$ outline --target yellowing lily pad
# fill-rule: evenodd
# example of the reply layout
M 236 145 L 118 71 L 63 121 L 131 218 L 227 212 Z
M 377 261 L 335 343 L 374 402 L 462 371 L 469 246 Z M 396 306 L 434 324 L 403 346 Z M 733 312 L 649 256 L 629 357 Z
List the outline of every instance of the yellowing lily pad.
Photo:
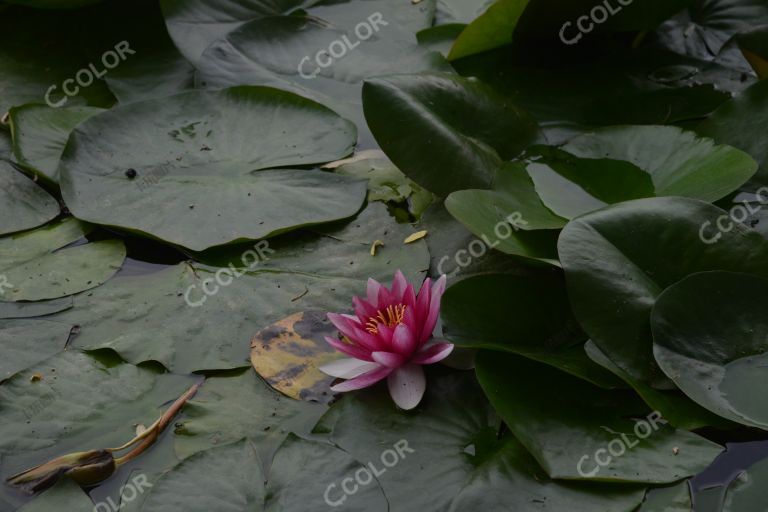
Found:
M 307 311 L 296 313 L 274 323 L 258 332 L 251 341 L 251 361 L 257 372 L 275 389 L 292 398 L 327 403 L 333 396 L 328 390 L 330 383 L 335 379 L 321 372 L 318 367 L 340 358 L 342 354 L 338 353 L 324 341 L 324 336 L 336 336 L 336 328 L 325 318 L 325 313 L 318 311 Z

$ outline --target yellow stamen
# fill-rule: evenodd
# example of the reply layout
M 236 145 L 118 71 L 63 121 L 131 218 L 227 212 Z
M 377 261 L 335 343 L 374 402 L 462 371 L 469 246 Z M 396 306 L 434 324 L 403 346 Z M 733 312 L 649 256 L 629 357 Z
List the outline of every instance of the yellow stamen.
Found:
M 370 318 L 366 324 L 366 330 L 372 334 L 378 334 L 378 325 L 381 324 L 385 325 L 390 328 L 400 324 L 403 320 L 407 305 L 399 304 L 397 305 L 390 305 L 384 310 L 378 310 L 376 316 Z

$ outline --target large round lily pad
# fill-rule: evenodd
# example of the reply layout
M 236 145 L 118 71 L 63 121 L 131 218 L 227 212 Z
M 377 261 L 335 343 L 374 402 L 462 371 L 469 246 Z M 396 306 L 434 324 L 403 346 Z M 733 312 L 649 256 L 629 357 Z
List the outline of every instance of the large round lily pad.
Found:
M 659 297 L 653 310 L 652 319 L 655 358 L 668 376 L 692 399 L 712 412 L 736 422 L 768 430 L 768 407 L 762 398 L 768 390 L 768 377 L 763 370 L 768 357 L 768 324 L 764 314 L 768 301 L 768 280 L 754 275 L 729 272 L 704 272 L 690 276 L 665 290 Z
M 656 298 L 666 287 L 693 273 L 709 270 L 749 271 L 768 276 L 768 242 L 757 233 L 736 222 L 729 232 L 716 233 L 721 236 L 716 243 L 706 243 L 713 235 L 718 218 L 727 214 L 715 206 L 693 199 L 672 197 L 643 199 L 621 203 L 580 217 L 570 222 L 561 233 L 558 245 L 561 262 L 565 271 L 571 303 L 579 323 L 598 347 L 618 366 L 634 378 L 661 388 L 670 388 L 671 384 L 655 363 L 651 348 L 650 312 Z
M 511 355 L 481 351 L 476 360 L 478 378 L 489 399 L 515 435 L 527 448 L 552 478 L 577 479 L 624 482 L 671 483 L 693 475 L 707 467 L 721 451 L 722 447 L 695 434 L 669 427 L 657 412 L 650 412 L 643 403 L 625 392 L 603 390 L 558 370 Z
M 69 208 L 78 218 L 135 231 L 196 250 L 240 240 L 257 239 L 299 227 L 346 218 L 357 212 L 365 198 L 365 181 L 315 170 L 275 168 L 314 164 L 341 158 L 350 152 L 355 139 L 355 127 L 321 105 L 287 92 L 263 87 L 239 87 L 215 92 L 195 91 L 157 100 L 148 100 L 119 107 L 86 120 L 73 133 L 63 155 L 60 169 L 62 194 Z

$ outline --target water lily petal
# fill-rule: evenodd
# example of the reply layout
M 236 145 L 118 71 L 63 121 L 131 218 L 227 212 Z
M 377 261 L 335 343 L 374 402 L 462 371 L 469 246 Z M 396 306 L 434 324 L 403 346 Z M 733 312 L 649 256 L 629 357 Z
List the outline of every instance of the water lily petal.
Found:
M 416 296 L 414 290 L 413 285 L 409 283 L 406 288 L 403 294 L 402 301 L 403 304 L 406 305 L 407 309 L 414 309 L 416 304 Z
M 371 278 L 369 278 L 367 282 L 367 300 L 374 308 L 378 307 L 378 303 L 379 291 L 382 287 L 381 283 Z
M 354 378 L 367 372 L 378 368 L 380 365 L 374 362 L 370 362 L 353 358 L 343 358 L 318 367 L 319 370 L 328 375 L 339 378 L 350 379 Z
M 413 363 L 423 365 L 432 364 L 438 362 L 448 356 L 454 348 L 453 344 L 441 341 L 426 346 L 419 351 L 412 360 Z
M 327 336 L 325 337 L 326 343 L 328 343 L 337 350 L 357 359 L 368 361 L 373 361 L 369 350 L 366 350 L 358 346 L 343 342 L 340 340 Z
M 447 277 L 443 274 L 432 287 L 428 315 L 425 322 L 420 341 L 424 341 L 431 337 L 438 319 L 442 296 L 445 290 Z
M 368 318 L 376 316 L 377 312 L 377 309 L 367 301 L 364 300 L 359 297 L 355 296 L 352 300 L 355 308 L 355 312 L 358 320 L 362 325 L 366 322 Z
M 377 352 L 372 352 L 371 356 L 375 362 L 387 367 L 394 368 L 401 366 L 405 361 L 405 357 L 402 355 L 397 353 L 382 351 L 375 351 Z
M 381 350 L 387 346 L 382 344 L 376 337 L 364 330 L 358 318 L 351 315 L 332 313 L 328 313 L 327 317 L 340 332 L 345 337 L 364 348 L 370 350 Z
M 392 338 L 392 342 L 391 346 L 393 351 L 407 356 L 411 354 L 416 347 L 417 341 L 416 337 L 413 331 L 410 330 L 406 324 L 399 324 L 395 329 Z
M 407 410 L 415 408 L 421 400 L 424 394 L 426 386 L 425 376 L 421 366 L 414 364 L 407 364 L 396 369 L 388 376 L 388 386 L 391 397 L 400 408 Z
M 391 293 L 393 301 L 401 302 L 408 283 L 402 271 L 398 269 L 395 273 L 391 287 Z
M 331 390 L 337 392 L 345 392 L 364 388 L 372 385 L 389 376 L 393 369 L 388 367 L 380 366 L 378 368 L 363 374 L 357 377 L 338 384 L 331 387 Z
M 427 278 L 422 284 L 416 299 L 416 317 L 420 319 L 425 319 L 427 316 L 431 295 L 431 279 Z

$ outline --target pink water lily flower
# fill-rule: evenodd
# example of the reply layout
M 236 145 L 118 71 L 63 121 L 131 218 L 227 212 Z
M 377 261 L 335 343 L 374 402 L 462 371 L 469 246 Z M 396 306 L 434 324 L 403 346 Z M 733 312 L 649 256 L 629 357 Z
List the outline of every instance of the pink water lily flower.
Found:
M 341 340 L 326 336 L 326 341 L 337 350 L 350 356 L 319 368 L 326 374 L 348 380 L 331 387 L 332 391 L 343 392 L 368 387 L 386 378 L 390 394 L 397 405 L 405 410 L 415 408 L 423 397 L 426 385 L 422 366 L 440 361 L 449 355 L 453 349 L 453 344 L 432 337 L 439 314 L 441 298 L 445 290 L 446 276 L 442 276 L 433 284 L 429 278 L 424 281 L 417 296 L 412 284 L 408 283 L 402 272 L 398 270 L 389 289 L 373 279 L 368 280 L 366 300 L 354 296 L 355 315 L 329 313 L 328 318 L 341 333 Z

